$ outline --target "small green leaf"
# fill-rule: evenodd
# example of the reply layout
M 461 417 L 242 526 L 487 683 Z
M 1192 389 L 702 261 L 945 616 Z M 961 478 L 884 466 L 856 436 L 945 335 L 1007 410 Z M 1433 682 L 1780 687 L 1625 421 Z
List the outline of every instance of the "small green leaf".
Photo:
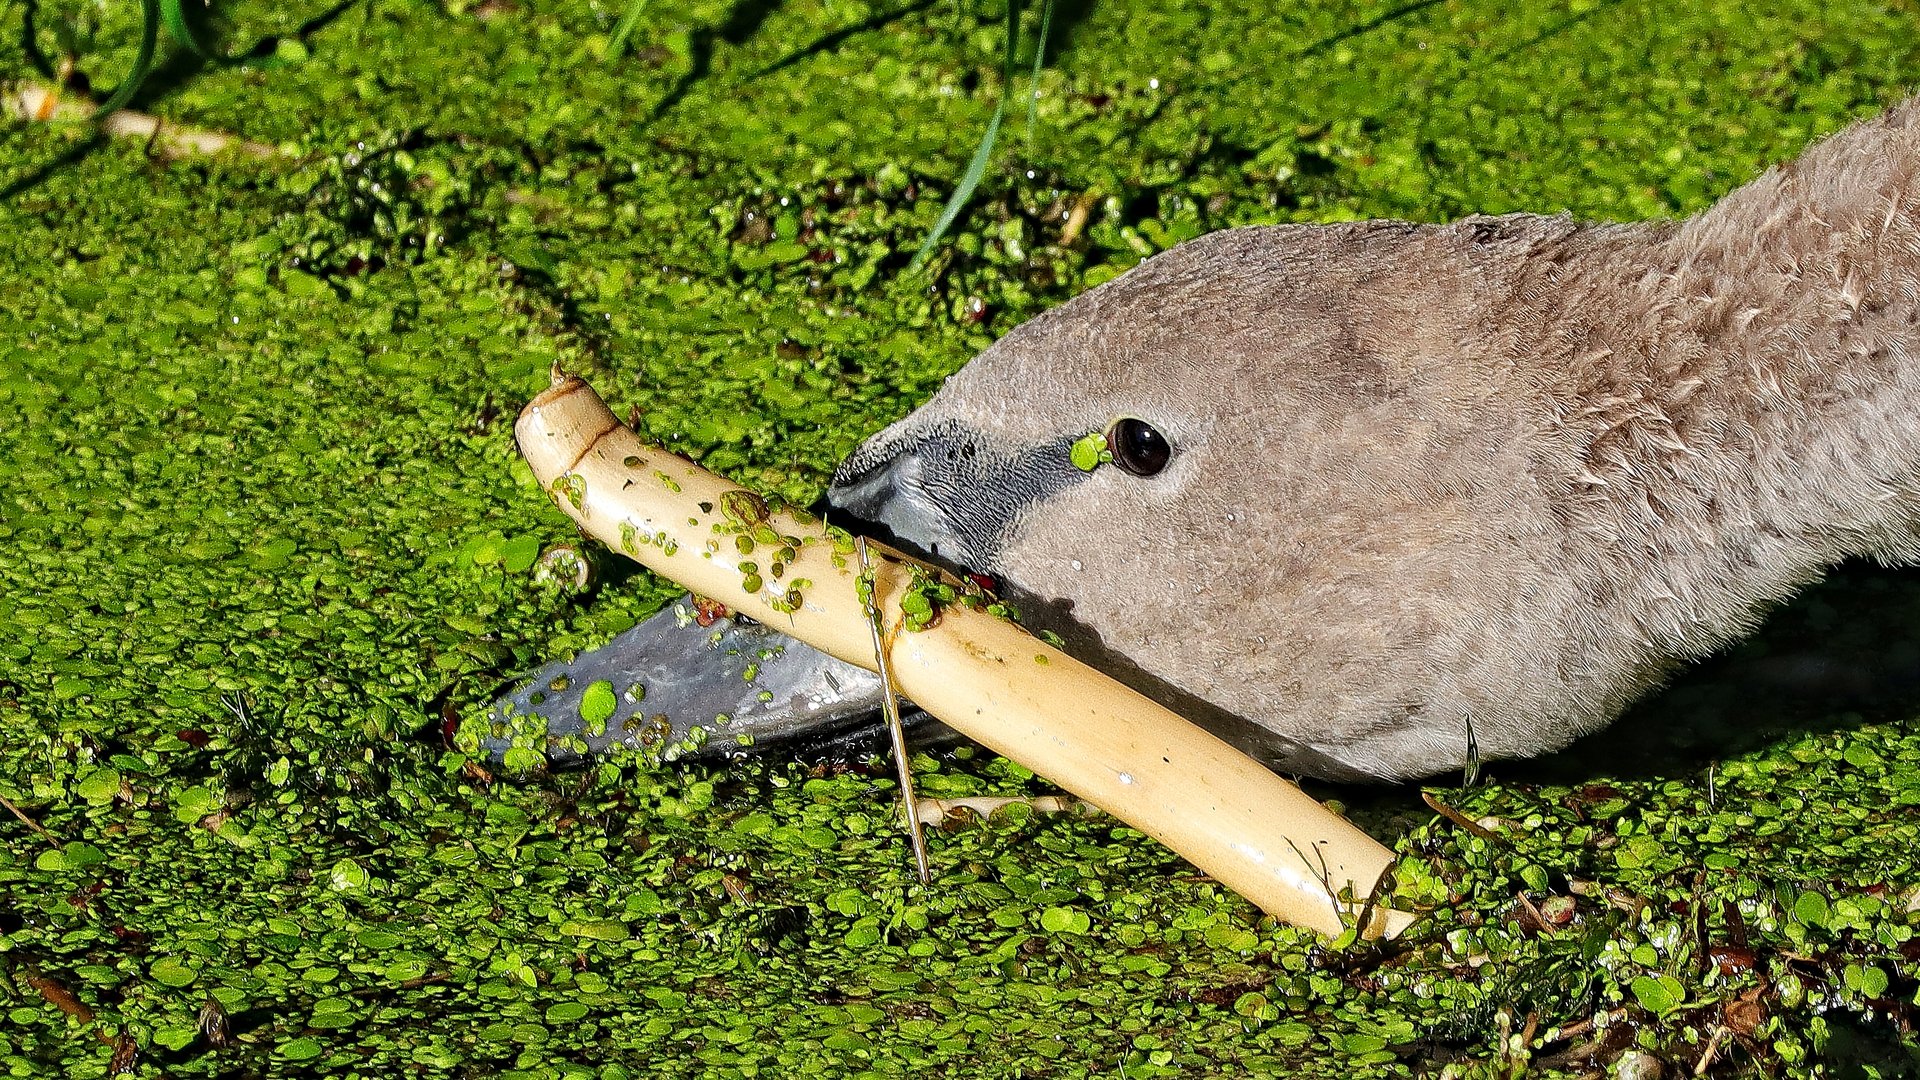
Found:
M 1104 432 L 1093 432 L 1075 441 L 1070 447 L 1070 459 L 1074 467 L 1082 471 L 1091 472 L 1102 462 L 1112 460 Z
M 42 852 L 35 860 L 36 868 L 44 871 L 77 870 L 106 861 L 106 855 L 98 848 L 84 842 L 74 841 L 66 844 L 61 850 Z
M 503 569 L 510 573 L 522 573 L 531 568 L 538 559 L 541 549 L 539 537 L 532 535 L 520 535 L 507 540 L 500 548 Z
M 303 1061 L 318 1057 L 323 1051 L 322 1045 L 315 1039 L 307 1037 L 292 1040 L 282 1045 L 279 1050 L 280 1056 L 290 1061 Z
M 154 980 L 168 987 L 179 988 L 190 984 L 197 978 L 198 970 L 178 958 L 164 957 L 152 963 L 150 974 Z
M 502 254 L 517 267 L 522 270 L 535 272 L 551 280 L 559 276 L 559 263 L 551 252 L 543 245 L 531 239 L 520 238 L 507 241 L 502 246 Z
M 1642 1006 L 1658 1015 L 1667 1012 L 1684 1002 L 1685 988 L 1674 978 L 1664 975 L 1637 977 L 1630 985 L 1631 991 Z
M 280 284 L 282 289 L 288 296 L 300 299 L 310 299 L 331 295 L 331 289 L 322 279 L 299 270 L 287 268 L 280 272 Z
M 351 892 L 364 890 L 369 882 L 368 872 L 357 862 L 351 859 L 342 859 L 334 865 L 330 873 L 330 883 L 336 891 Z
M 1825 927 L 1831 915 L 1831 907 L 1826 897 L 1818 892 L 1809 891 L 1800 895 L 1794 905 L 1793 914 L 1795 919 L 1805 925 L 1812 927 Z
M 267 570 L 284 568 L 298 549 L 297 541 L 289 538 L 278 538 L 255 546 L 249 554 L 250 561 L 256 569 Z
M 1843 754 L 1843 759 L 1849 764 L 1857 768 L 1864 769 L 1876 768 L 1881 762 L 1881 758 L 1871 747 L 1859 742 L 1855 742 L 1847 747 Z
M 1091 929 L 1091 919 L 1085 912 L 1065 907 L 1048 907 L 1041 914 L 1041 927 L 1050 934 L 1068 934 L 1083 935 Z
M 1865 966 L 1857 964 L 1847 964 L 1843 971 L 1843 983 L 1847 988 L 1864 997 L 1875 998 L 1884 996 L 1889 986 L 1889 978 L 1885 971 L 1875 966 Z
M 617 920 L 567 920 L 560 928 L 560 933 L 597 940 L 614 941 L 624 940 L 630 935 L 626 924 Z
M 196 822 L 219 809 L 219 801 L 216 795 L 205 786 L 197 785 L 178 791 L 174 797 L 174 814 L 177 821 L 190 824 Z
M 603 679 L 590 684 L 583 693 L 579 708 L 580 718 L 587 725 L 603 725 L 613 716 L 617 706 L 617 699 L 612 683 Z
M 153 1031 L 153 1042 L 170 1050 L 178 1051 L 190 1045 L 198 1039 L 199 1033 L 197 1027 L 190 1025 L 159 1027 Z
M 81 779 L 76 789 L 77 793 L 91 805 L 102 805 L 112 802 L 121 792 L 123 780 L 119 771 L 112 768 L 99 768 L 89 773 Z

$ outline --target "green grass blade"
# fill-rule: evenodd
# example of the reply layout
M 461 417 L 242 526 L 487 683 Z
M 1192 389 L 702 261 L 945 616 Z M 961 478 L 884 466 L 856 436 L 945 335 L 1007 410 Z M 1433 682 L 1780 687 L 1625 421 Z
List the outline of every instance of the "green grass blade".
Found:
M 186 18 L 181 0 L 160 0 L 160 11 L 163 22 L 169 34 L 178 44 L 199 56 L 211 59 L 210 55 L 196 40 Z
M 949 198 L 940 217 L 913 257 L 908 268 L 909 273 L 916 271 L 922 266 L 937 244 L 957 219 L 974 192 L 985 173 L 1005 111 L 1006 99 L 1004 94 L 965 173 Z
M 1016 61 L 1019 9 L 1018 0 L 1008 0 L 1006 48 L 1003 63 L 1003 85 L 1001 97 L 987 128 L 971 159 L 968 167 L 946 203 L 941 215 L 910 261 L 907 272 L 912 273 L 920 269 L 940 241 L 958 218 L 984 176 L 994 147 L 1017 70 Z
M 1007 14 L 1005 49 L 1003 60 L 1003 92 L 1011 93 L 1013 79 L 1018 72 L 1017 62 L 1018 34 L 1020 10 L 1020 0 L 1009 0 Z
M 629 0 L 626 8 L 616 26 L 608 46 L 607 59 L 610 63 L 621 55 L 628 39 L 636 27 L 648 4 L 648 0 Z
M 115 91 L 93 114 L 93 119 L 98 120 L 125 107 L 132 100 L 152 68 L 161 18 L 159 0 L 141 0 L 142 18 L 141 36 L 137 54 L 130 72 Z
M 1036 42 L 1030 77 L 1029 97 L 1025 137 L 1028 144 L 1032 143 L 1036 126 L 1039 91 L 1039 81 L 1049 36 L 1051 19 L 1054 7 L 1054 0 L 1043 0 L 1041 24 Z

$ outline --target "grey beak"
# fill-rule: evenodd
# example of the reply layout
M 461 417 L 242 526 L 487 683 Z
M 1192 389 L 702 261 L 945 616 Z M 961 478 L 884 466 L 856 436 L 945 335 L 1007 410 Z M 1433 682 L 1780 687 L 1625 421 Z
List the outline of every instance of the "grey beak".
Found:
M 1029 507 L 1082 480 L 1087 474 L 1069 465 L 1070 438 L 1029 446 L 1004 446 L 953 420 L 863 444 L 837 470 L 827 495 L 828 503 L 859 521 L 884 528 L 902 546 L 956 567 L 991 573 L 996 555 L 1016 521 Z
M 877 723 L 882 693 L 877 677 L 761 625 L 722 619 L 704 628 L 694 621 L 689 597 L 576 659 L 549 664 L 492 705 L 483 719 L 481 747 L 498 761 L 517 745 L 538 751 L 549 764 L 566 765 L 619 745 L 636 746 L 666 759 L 727 756 L 773 747 L 817 758 L 857 756 L 879 749 L 886 735 Z M 1085 475 L 1067 466 L 1065 441 L 1008 453 L 993 453 L 979 434 L 951 422 L 862 446 L 836 472 L 826 498 L 833 519 L 964 569 L 987 570 L 1002 537 L 1025 506 Z M 920 743 L 958 737 L 915 709 L 905 716 Z M 957 522 L 945 508 L 966 508 Z
M 843 468 L 826 495 L 829 506 L 852 517 L 855 523 L 885 533 L 887 539 L 922 554 L 944 557 L 965 563 L 967 553 L 939 507 L 929 493 L 928 471 L 922 459 L 910 452 L 902 452 L 878 462 L 859 474 L 848 476 Z

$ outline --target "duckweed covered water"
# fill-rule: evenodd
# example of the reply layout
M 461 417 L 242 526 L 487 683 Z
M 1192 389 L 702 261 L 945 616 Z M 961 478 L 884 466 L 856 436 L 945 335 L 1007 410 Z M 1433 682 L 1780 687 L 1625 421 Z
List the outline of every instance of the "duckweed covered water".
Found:
M 168 119 L 283 147 L 279 161 L 168 161 L 67 128 L 0 124 L 0 793 L 38 828 L 0 809 L 0 1066 L 11 1076 L 575 1076 L 1329 1076 L 1576 1074 L 1647 1053 L 1683 1073 L 1892 1076 L 1915 1070 L 1920 749 L 1914 576 L 1857 571 L 1782 615 L 1769 635 L 1557 762 L 1495 766 L 1475 789 L 1434 788 L 1438 817 L 1410 789 L 1336 793 L 1402 857 L 1402 891 L 1435 911 L 1402 945 L 1340 948 L 1276 925 L 1112 819 L 1022 814 L 933 835 L 934 885 L 914 883 L 885 770 L 763 762 L 724 771 L 610 765 L 541 781 L 493 778 L 447 747 L 443 732 L 521 671 L 609 638 L 673 592 L 609 557 L 591 591 L 536 581 L 536 559 L 573 533 L 511 452 L 510 419 L 556 359 L 585 374 L 651 438 L 804 506 L 857 439 L 907 411 L 995 334 L 1185 237 L 1239 223 L 1545 209 L 1613 220 L 1689 212 L 1815 137 L 1893 101 L 1920 67 L 1920 19 L 1864 4 L 1507 4 L 1059 5 L 1031 139 L 1010 128 L 974 205 L 921 279 L 901 275 L 999 98 L 1002 7 L 825 2 L 655 5 L 617 59 L 606 55 L 623 4 L 510 1 L 216 6 L 202 36 L 245 62 L 168 58 L 137 104 Z M 50 1 L 5 11 L 0 73 L 32 74 L 74 41 L 94 86 L 109 87 L 133 56 L 137 5 Z M 1048 791 L 1015 764 L 966 754 L 917 760 L 928 796 Z M 1807 686 L 1776 681 L 1819 650 L 1883 668 Z

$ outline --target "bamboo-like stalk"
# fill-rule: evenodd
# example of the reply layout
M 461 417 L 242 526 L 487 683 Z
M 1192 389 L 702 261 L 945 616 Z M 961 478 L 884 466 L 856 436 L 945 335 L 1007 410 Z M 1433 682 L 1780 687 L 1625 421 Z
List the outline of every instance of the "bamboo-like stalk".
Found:
M 231 148 L 256 159 L 277 156 L 276 148 L 218 131 L 165 124 L 158 117 L 123 108 L 97 120 L 99 130 L 108 136 L 147 139 L 163 157 L 176 158 L 219 154 Z M 0 90 L 0 111 L 31 122 L 93 123 L 94 103 L 80 96 L 64 95 L 54 89 L 30 82 Z
M 885 635 L 899 692 L 951 726 L 1147 833 L 1272 915 L 1334 936 L 1357 922 L 1364 937 L 1395 935 L 1412 917 L 1368 902 L 1395 859 L 1390 851 L 1277 775 L 1204 730 L 989 612 L 951 604 L 932 628 Z M 554 384 L 526 406 L 515 427 L 519 445 L 535 476 L 586 532 L 681 585 L 855 665 L 871 668 L 876 663 L 869 625 L 856 586 L 858 565 L 817 520 L 768 507 L 758 497 L 678 456 L 643 443 L 584 382 L 556 371 Z M 914 588 L 912 559 L 874 544 L 873 598 L 893 630 L 901 620 L 900 600 Z

